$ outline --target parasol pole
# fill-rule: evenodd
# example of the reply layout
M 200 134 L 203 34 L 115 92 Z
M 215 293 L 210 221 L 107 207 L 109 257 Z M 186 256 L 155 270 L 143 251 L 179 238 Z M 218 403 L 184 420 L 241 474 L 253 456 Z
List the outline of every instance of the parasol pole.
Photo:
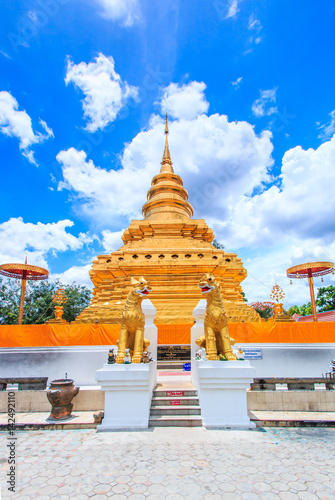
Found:
M 24 304 L 26 288 L 26 283 L 27 271 L 25 270 L 24 269 L 21 284 L 21 291 L 19 308 L 18 323 L 18 325 L 22 325 L 23 317 Z
M 314 290 L 314 285 L 313 281 L 312 270 L 310 269 L 308 269 L 308 279 L 310 291 L 311 301 L 313 316 L 313 321 L 317 322 L 318 321 L 317 318 L 316 306 Z

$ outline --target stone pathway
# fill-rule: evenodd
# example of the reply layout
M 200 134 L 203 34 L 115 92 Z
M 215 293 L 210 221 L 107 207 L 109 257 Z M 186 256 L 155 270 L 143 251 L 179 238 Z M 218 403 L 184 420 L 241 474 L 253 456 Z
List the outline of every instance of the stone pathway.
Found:
M 0 433 L 0 466 L 2 498 L 45 500 L 52 498 L 59 500 L 113 499 L 152 500 L 204 499 L 245 500 L 296 500 L 335 500 L 335 428 L 279 428 L 248 431 L 209 431 L 202 428 L 155 428 L 140 432 L 118 432 L 98 433 L 94 430 L 32 431 L 16 432 L 17 480 L 16 493 L 7 492 L 6 475 L 8 471 L 8 432 Z

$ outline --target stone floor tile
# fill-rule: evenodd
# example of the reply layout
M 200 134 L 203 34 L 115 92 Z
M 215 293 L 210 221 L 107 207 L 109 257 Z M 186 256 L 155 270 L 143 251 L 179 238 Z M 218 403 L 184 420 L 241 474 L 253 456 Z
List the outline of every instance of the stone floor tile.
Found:
M 333 500 L 335 499 L 335 495 L 334 492 L 329 492 L 331 491 L 322 490 L 324 491 L 318 491 L 316 494 L 319 499 L 326 500 Z
M 150 494 L 159 495 L 163 495 L 165 492 L 166 491 L 164 486 L 160 484 L 153 484 L 149 486 L 148 486 L 147 490 Z
M 305 484 L 301 482 L 296 481 L 294 482 L 289 482 L 288 485 L 289 486 L 291 491 L 296 492 L 301 491 L 305 491 L 307 488 L 306 484 Z
M 316 498 L 315 494 L 311 493 L 307 491 L 302 491 L 304 492 L 298 492 L 298 498 L 302 500 L 315 500 Z
M 246 493 L 242 493 L 240 496 L 240 500 L 259 500 L 259 498 L 260 498 L 258 494 L 252 492 L 248 492 Z
M 148 476 L 144 475 L 134 475 L 132 479 L 133 483 L 143 484 L 147 482 L 148 482 L 149 479 Z
M 143 493 L 147 491 L 147 486 L 143 484 L 135 484 L 131 486 L 130 487 L 129 489 L 132 495 L 135 494 L 139 494 Z
M 112 491 L 115 493 L 119 494 L 123 494 L 129 490 L 129 486 L 127 484 L 121 483 L 122 484 L 118 484 L 112 487 Z
M 222 483 L 224 484 L 220 484 L 220 490 L 225 493 L 235 492 L 236 490 L 236 485 L 232 483 Z
M 272 492 L 265 492 L 260 495 L 260 499 L 263 500 L 278 500 L 279 497 L 278 494 L 276 494 Z
M 151 483 L 156 484 L 162 484 L 165 480 L 166 479 L 164 475 L 154 475 L 148 474 L 148 479 Z
M 127 484 L 130 480 L 131 482 L 131 477 L 129 476 L 120 475 L 115 478 L 115 481 L 120 484 Z
M 297 494 L 297 493 L 292 492 L 288 491 L 284 492 L 280 492 L 279 495 L 280 500 L 294 500 L 299 498 Z

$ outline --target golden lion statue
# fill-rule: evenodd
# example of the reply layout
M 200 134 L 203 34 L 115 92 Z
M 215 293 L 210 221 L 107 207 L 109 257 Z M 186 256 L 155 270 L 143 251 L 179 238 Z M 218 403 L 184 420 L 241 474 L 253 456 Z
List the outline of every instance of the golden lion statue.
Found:
M 202 292 L 206 299 L 207 303 L 204 321 L 205 336 L 201 336 L 196 340 L 196 344 L 201 347 L 206 347 L 207 360 L 219 360 L 219 354 L 228 358 L 228 360 L 236 360 L 236 356 L 233 354 L 232 345 L 236 342 L 229 336 L 227 319 L 220 291 L 220 284 L 216 282 L 215 278 L 212 273 L 207 273 L 202 277 L 198 286 L 201 288 Z
M 150 342 L 144 338 L 145 317 L 141 307 L 142 300 L 151 292 L 151 288 L 146 280 L 142 276 L 138 281 L 131 277 L 131 283 L 133 286 L 127 297 L 125 306 L 122 314 L 121 327 L 119 339 L 116 343 L 118 347 L 118 353 L 116 357 L 116 363 L 124 363 L 125 349 L 129 348 L 132 361 L 132 363 L 141 363 L 143 352 L 146 352 Z

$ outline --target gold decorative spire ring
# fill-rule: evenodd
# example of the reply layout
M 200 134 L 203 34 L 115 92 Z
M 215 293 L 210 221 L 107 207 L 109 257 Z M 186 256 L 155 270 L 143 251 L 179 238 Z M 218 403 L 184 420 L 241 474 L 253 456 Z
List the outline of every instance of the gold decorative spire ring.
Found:
M 161 165 L 160 173 L 153 178 L 152 183 L 147 195 L 147 201 L 143 207 L 142 212 L 145 219 L 156 220 L 168 219 L 172 220 L 176 219 L 181 220 L 189 219 L 193 214 L 193 209 L 188 200 L 188 194 L 183 185 L 182 179 L 174 172 L 170 155 L 168 143 L 168 120 L 166 115 L 165 122 L 165 136 L 166 134 L 165 148 Z
M 172 161 L 170 155 L 168 141 L 168 136 L 169 132 L 168 125 L 168 118 L 166 114 L 165 121 L 165 136 L 166 134 L 165 147 L 163 157 L 163 159 L 161 163 L 162 165 L 160 172 L 174 172 L 172 165 Z

